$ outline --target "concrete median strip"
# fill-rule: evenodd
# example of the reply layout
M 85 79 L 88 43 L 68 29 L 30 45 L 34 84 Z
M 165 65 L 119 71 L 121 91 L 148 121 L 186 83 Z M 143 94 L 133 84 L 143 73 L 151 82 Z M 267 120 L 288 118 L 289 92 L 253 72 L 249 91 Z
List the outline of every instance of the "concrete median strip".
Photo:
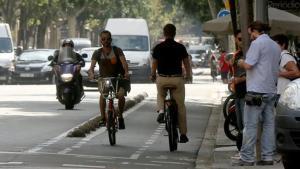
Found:
M 212 168 L 213 156 L 213 151 L 215 147 L 216 142 L 216 138 L 218 126 L 220 118 L 221 106 L 219 105 L 215 105 L 218 107 L 214 107 L 212 110 L 207 127 L 205 131 L 205 134 L 199 150 L 195 168 L 198 169 L 210 169 Z
M 92 131 L 94 131 L 98 128 L 100 127 L 100 115 L 96 117 L 87 121 L 87 122 L 74 129 L 73 131 L 69 132 L 67 136 L 70 137 L 84 137 Z M 136 96 L 128 99 L 128 97 L 126 100 L 124 110 L 125 111 L 131 108 L 145 99 L 148 95 L 147 93 L 141 93 L 143 94 L 139 94 Z

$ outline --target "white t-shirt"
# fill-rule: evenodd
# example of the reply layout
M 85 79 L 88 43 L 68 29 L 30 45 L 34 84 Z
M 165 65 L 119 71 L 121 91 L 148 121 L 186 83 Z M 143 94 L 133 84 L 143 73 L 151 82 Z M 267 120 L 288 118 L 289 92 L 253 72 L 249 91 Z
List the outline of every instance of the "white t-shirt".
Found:
M 281 57 L 280 66 L 279 65 L 280 72 L 285 72 L 287 71 L 284 67 L 288 62 L 293 61 L 296 65 L 297 63 L 294 57 L 290 55 L 288 51 L 287 50 L 283 50 L 281 53 Z M 277 93 L 280 94 L 284 91 L 286 87 L 291 80 L 288 79 L 281 76 L 278 78 L 277 89 Z

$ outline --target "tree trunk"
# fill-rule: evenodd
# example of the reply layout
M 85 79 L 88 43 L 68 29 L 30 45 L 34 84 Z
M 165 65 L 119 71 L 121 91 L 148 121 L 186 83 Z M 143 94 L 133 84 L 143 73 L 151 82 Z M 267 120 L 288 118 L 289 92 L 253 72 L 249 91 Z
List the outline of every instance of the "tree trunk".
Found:
M 215 19 L 217 15 L 216 6 L 216 4 L 214 0 L 208 0 L 208 2 L 210 9 L 211 14 L 213 19 Z
M 38 26 L 37 37 L 37 48 L 44 48 L 45 46 L 45 37 L 47 28 L 47 24 L 42 24 Z M 41 22 L 44 23 L 46 22 Z
M 20 16 L 20 27 L 18 32 L 17 45 L 19 46 L 23 46 L 23 49 L 27 49 L 28 47 L 26 39 L 27 33 L 27 12 L 25 7 L 21 7 Z
M 68 37 L 77 37 L 76 34 L 76 22 L 77 24 L 76 20 L 76 16 L 74 15 L 70 16 L 67 17 L 68 24 L 67 22 L 68 26 Z

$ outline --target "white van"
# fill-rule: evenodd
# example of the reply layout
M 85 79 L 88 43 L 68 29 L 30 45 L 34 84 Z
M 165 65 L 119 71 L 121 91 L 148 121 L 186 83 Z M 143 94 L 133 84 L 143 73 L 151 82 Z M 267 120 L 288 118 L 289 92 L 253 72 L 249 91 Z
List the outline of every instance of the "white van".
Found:
M 14 69 L 14 66 L 13 61 L 15 57 L 13 47 L 13 42 L 9 25 L 6 23 L 0 23 L 0 81 L 3 82 L 3 81 L 7 83 L 10 81 L 11 77 L 11 73 Z
M 129 68 L 129 72 L 131 75 L 131 82 L 150 82 L 148 78 L 150 74 L 150 61 L 151 57 L 150 52 L 150 40 L 148 27 L 147 23 L 145 19 L 127 18 L 111 18 L 107 21 L 105 29 L 111 32 L 112 36 L 112 44 L 115 46 L 120 47 L 123 51 L 127 61 Z

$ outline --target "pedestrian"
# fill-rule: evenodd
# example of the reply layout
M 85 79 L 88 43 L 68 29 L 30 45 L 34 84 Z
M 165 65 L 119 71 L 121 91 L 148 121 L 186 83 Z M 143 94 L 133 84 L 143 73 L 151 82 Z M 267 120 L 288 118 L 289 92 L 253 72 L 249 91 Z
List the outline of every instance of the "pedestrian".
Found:
M 228 82 L 229 65 L 229 64 L 226 60 L 226 51 L 223 49 L 221 49 L 221 54 L 219 60 L 219 66 L 221 77 L 222 82 L 225 84 L 229 83 Z
M 240 146 L 242 140 L 243 122 L 243 118 L 244 106 L 245 102 L 244 98 L 247 91 L 246 86 L 246 72 L 244 68 L 240 67 L 237 65 L 237 61 L 241 59 L 244 59 L 244 57 L 242 49 L 242 34 L 240 30 L 237 30 L 237 31 L 234 36 L 235 36 L 235 42 L 237 47 L 237 51 L 234 53 L 233 58 L 232 70 L 233 76 L 232 83 L 234 84 L 235 100 L 235 107 L 237 120 L 238 134 L 237 143 L 239 149 L 239 145 Z
M 215 54 L 211 54 L 209 61 L 211 76 L 213 80 L 213 82 L 217 80 L 218 71 L 217 60 L 215 56 Z
M 186 76 L 188 80 L 192 79 L 191 69 L 188 54 L 185 47 L 181 44 L 175 41 L 174 38 L 176 34 L 176 27 L 172 24 L 166 24 L 163 29 L 165 40 L 161 43 L 156 46 L 153 51 L 153 56 L 151 73 L 151 77 L 152 81 L 156 80 L 157 92 L 157 100 L 158 110 L 159 114 L 157 120 L 160 124 L 164 122 L 164 112 L 163 114 L 164 106 L 165 91 L 163 87 L 172 85 L 176 88 L 172 92 L 174 98 L 178 106 L 178 118 L 180 137 L 180 143 L 185 143 L 189 141 L 187 134 L 186 116 L 185 97 L 185 81 L 183 77 L 182 62 L 183 62 L 185 68 Z
M 248 32 L 252 40 L 253 40 L 246 55 L 246 59 L 240 59 L 237 64 L 246 70 L 246 77 L 247 93 L 245 97 L 244 119 L 243 140 L 239 159 L 233 162 L 233 166 L 253 166 L 255 162 L 255 151 L 254 153 L 257 137 L 257 125 L 261 119 L 262 125 L 261 150 L 261 160 L 256 163 L 258 165 L 273 165 L 273 159 L 275 143 L 274 108 L 277 90 L 277 84 L 279 69 L 278 65 L 280 60 L 280 55 L 281 51 L 277 43 L 270 38 L 266 33 L 270 30 L 269 26 L 259 21 L 256 21 L 248 26 Z
M 273 35 L 272 39 L 277 42 L 281 49 L 281 54 L 280 59 L 279 70 L 280 70 L 278 79 L 277 88 L 277 94 L 281 94 L 289 83 L 292 80 L 296 78 L 300 77 L 300 73 L 298 68 L 297 65 L 296 59 L 291 54 L 288 50 L 289 42 L 289 40 L 287 36 L 283 34 L 278 34 L 274 36 Z
M 125 98 L 126 92 L 130 89 L 128 84 L 129 78 L 128 67 L 123 51 L 118 47 L 110 45 L 112 41 L 111 32 L 105 30 L 100 33 L 99 38 L 102 47 L 94 51 L 92 56 L 91 63 L 89 70 L 89 79 L 94 79 L 94 69 L 97 62 L 99 65 L 99 71 L 100 77 L 98 80 L 98 86 L 100 94 L 99 105 L 101 116 L 100 124 L 101 126 L 105 125 L 106 120 L 105 118 L 105 114 L 106 102 L 103 95 L 107 94 L 104 87 L 105 81 L 101 78 L 110 77 L 116 77 L 121 75 L 127 80 L 127 84 L 126 81 L 122 81 L 123 83 L 119 83 L 119 87 L 117 95 L 118 101 L 118 113 L 119 129 L 125 129 L 125 125 L 123 115 L 124 108 L 125 102 Z

